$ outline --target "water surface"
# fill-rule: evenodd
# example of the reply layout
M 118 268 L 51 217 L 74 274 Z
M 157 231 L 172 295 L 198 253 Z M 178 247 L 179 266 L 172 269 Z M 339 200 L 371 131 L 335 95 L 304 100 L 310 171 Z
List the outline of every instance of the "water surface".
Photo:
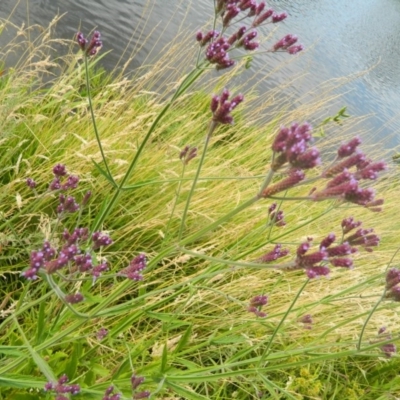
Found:
M 321 83 L 333 78 L 350 75 L 362 71 L 370 71 L 342 89 L 346 93 L 341 101 L 343 105 L 347 105 L 349 114 L 357 116 L 371 115 L 364 123 L 365 129 L 373 132 L 375 142 L 379 143 L 383 137 L 394 136 L 389 145 L 395 147 L 399 142 L 400 115 L 398 109 L 400 102 L 400 55 L 398 44 L 400 36 L 400 1 L 396 0 L 286 0 L 269 0 L 268 5 L 279 11 L 287 11 L 291 17 L 280 25 L 278 35 L 282 36 L 287 33 L 296 33 L 310 50 L 276 73 L 270 83 L 266 82 L 260 86 L 260 90 L 267 90 L 274 86 L 285 83 L 294 74 L 306 71 L 307 75 L 288 89 L 299 98 Z M 172 40 L 181 28 L 200 29 L 212 15 L 213 0 L 142 0 L 88 0 L 84 1 L 70 0 L 2 0 L 0 6 L 0 18 L 6 18 L 11 15 L 10 19 L 17 24 L 48 24 L 56 14 L 65 14 L 57 28 L 57 36 L 72 39 L 77 29 L 87 32 L 95 28 L 101 29 L 105 50 L 113 50 L 104 60 L 107 67 L 111 68 L 144 43 L 144 38 L 152 32 L 130 66 L 133 70 L 143 63 L 151 52 L 155 54 Z M 288 56 L 282 54 L 277 57 L 263 56 L 256 59 L 252 68 L 263 68 L 267 63 L 272 67 Z

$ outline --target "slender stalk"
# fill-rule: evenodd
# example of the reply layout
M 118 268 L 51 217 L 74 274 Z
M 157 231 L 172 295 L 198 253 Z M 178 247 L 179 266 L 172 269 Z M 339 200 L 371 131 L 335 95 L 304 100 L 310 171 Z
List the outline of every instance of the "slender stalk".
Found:
M 53 290 L 59 298 L 70 310 L 70 311 L 78 317 L 88 319 L 89 315 L 81 313 L 76 310 L 66 301 L 65 300 L 65 296 L 61 289 L 58 286 L 50 275 L 46 274 L 46 278 L 49 284 Z
M 285 313 L 277 326 L 274 331 L 270 339 L 266 348 L 260 358 L 259 363 L 259 368 L 265 359 L 268 355 L 272 344 L 275 337 L 279 331 L 282 325 L 288 316 L 294 306 L 300 295 L 308 283 L 310 279 L 306 279 L 304 283 L 301 287 Z
M 141 143 L 137 151 L 120 183 L 118 185 L 109 203 L 107 204 L 105 209 L 101 216 L 97 219 L 92 228 L 92 232 L 96 230 L 100 227 L 111 211 L 117 202 L 126 183 L 129 179 L 149 139 L 160 121 L 169 109 L 175 100 L 191 86 L 199 76 L 203 73 L 204 69 L 195 70 L 195 69 L 187 75 L 180 85 L 171 99 L 164 107 L 152 123 L 145 137 Z
M 373 314 L 385 297 L 386 295 L 387 289 L 385 288 L 382 294 L 382 295 L 375 304 L 373 308 L 372 308 L 365 321 L 361 330 L 359 338 L 357 345 L 357 350 L 360 350 L 361 348 L 362 339 L 367 325 Z M 387 272 L 389 268 L 397 254 L 400 250 L 400 246 L 395 252 L 392 257 L 388 264 L 388 265 L 385 270 L 385 274 Z
M 182 216 L 181 223 L 178 236 L 178 240 L 180 241 L 182 237 L 183 232 L 185 225 L 187 215 L 192 197 L 194 193 L 196 185 L 198 181 L 199 177 L 205 158 L 207 151 L 207 149 L 213 133 L 217 125 L 217 122 L 212 120 L 210 126 L 208 134 L 207 134 L 203 150 L 194 179 L 193 180 L 191 189 L 187 198 L 184 211 Z
M 90 88 L 89 72 L 88 63 L 88 57 L 85 53 L 84 58 L 85 68 L 86 82 L 87 94 L 93 127 L 98 145 L 102 158 L 104 164 L 108 175 L 114 186 L 116 185 L 113 177 L 109 168 L 104 151 L 102 145 L 99 133 L 98 131 L 95 117 L 92 102 L 92 98 Z
M 183 180 L 186 167 L 186 163 L 184 161 L 183 164 L 180 180 L 179 178 L 178 183 L 179 181 L 178 186 L 175 197 L 174 202 L 166 228 L 164 240 L 166 240 L 172 220 L 180 195 Z
M 196 252 L 190 250 L 184 247 L 178 248 L 184 253 L 202 259 L 218 263 L 236 266 L 240 267 L 244 267 L 260 269 L 279 269 L 284 270 L 295 266 L 295 262 L 291 261 L 286 263 L 274 264 L 258 262 L 245 262 L 229 260 L 222 259 L 209 256 Z

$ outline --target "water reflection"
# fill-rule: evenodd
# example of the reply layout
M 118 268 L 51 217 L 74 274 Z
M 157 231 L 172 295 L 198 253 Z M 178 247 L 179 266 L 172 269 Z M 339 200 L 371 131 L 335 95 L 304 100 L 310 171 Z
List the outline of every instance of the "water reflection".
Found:
M 283 84 L 295 74 L 306 70 L 307 76 L 290 87 L 291 94 L 300 97 L 330 78 L 349 75 L 363 70 L 371 70 L 345 89 L 351 92 L 345 95 L 343 101 L 352 115 L 374 114 L 368 122 L 368 127 L 373 127 L 379 136 L 388 135 L 400 128 L 400 117 L 396 107 L 400 100 L 400 53 L 398 49 L 398 39 L 400 35 L 400 2 L 396 0 L 337 0 L 269 0 L 268 4 L 275 9 L 289 11 L 290 18 L 278 29 L 277 38 L 289 32 L 298 34 L 304 44 L 312 49 L 276 74 L 271 81 L 263 83 L 259 90 L 265 91 L 275 86 Z M 172 40 L 182 27 L 196 29 L 202 26 L 211 16 L 212 0 L 189 1 L 185 0 L 95 0 L 83 2 L 75 0 L 19 0 L 1 0 L 0 17 L 4 18 L 12 13 L 11 20 L 17 24 L 28 20 L 27 15 L 29 11 L 29 23 L 47 25 L 57 13 L 65 14 L 55 33 L 62 38 L 72 38 L 79 27 L 86 33 L 97 27 L 101 29 L 105 50 L 113 50 L 104 60 L 110 69 L 121 59 L 125 60 L 132 51 L 137 51 L 131 69 L 141 65 L 151 54 L 155 55 Z M 285 59 L 286 55 L 275 57 L 263 57 L 254 62 L 254 68 L 273 68 Z M 397 135 L 390 145 L 397 145 L 399 140 Z M 251 77 L 249 72 L 243 79 Z

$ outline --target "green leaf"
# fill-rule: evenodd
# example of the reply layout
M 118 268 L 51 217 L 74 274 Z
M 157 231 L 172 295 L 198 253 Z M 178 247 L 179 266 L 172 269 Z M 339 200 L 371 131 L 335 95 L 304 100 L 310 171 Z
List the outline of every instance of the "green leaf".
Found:
M 165 373 L 167 369 L 168 365 L 168 349 L 166 343 L 163 348 L 162 354 L 161 363 L 160 369 L 161 373 Z
M 174 351 L 175 354 L 179 353 L 187 344 L 188 343 L 191 336 L 192 330 L 192 325 L 189 325 L 185 332 L 182 336 L 175 348 Z
M 102 175 L 115 187 L 113 188 L 117 188 L 117 185 L 114 180 L 113 177 L 108 174 L 97 162 L 92 159 L 92 161 L 96 168 L 100 173 Z
M 67 365 L 65 372 L 67 376 L 71 379 L 75 377 L 79 360 L 82 354 L 82 346 L 80 342 L 75 342 L 73 346 L 74 346 L 73 351 L 71 355 L 69 363 Z
M 46 302 L 42 302 L 40 305 L 39 310 L 37 321 L 37 331 L 36 340 L 37 344 L 40 344 L 44 331 L 45 321 L 45 309 L 47 305 L 47 303 Z
M 183 387 L 167 381 L 166 382 L 166 386 L 168 387 L 178 394 L 178 395 L 183 396 L 184 399 L 191 400 L 209 400 L 207 397 L 203 396 Z

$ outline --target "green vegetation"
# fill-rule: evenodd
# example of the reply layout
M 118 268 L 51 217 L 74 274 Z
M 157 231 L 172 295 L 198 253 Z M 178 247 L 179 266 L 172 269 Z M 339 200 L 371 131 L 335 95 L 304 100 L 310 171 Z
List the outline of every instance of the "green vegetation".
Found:
M 271 144 L 281 124 L 288 125 L 295 121 L 314 121 L 316 133 L 323 125 L 324 137 L 317 139 L 325 160 L 331 160 L 339 144 L 359 134 L 356 119 L 346 117 L 344 108 L 334 117 L 319 114 L 336 94 L 317 88 L 311 102 L 292 110 L 275 101 L 276 92 L 258 93 L 256 88 L 246 89 L 246 101 L 234 111 L 235 125 L 218 126 L 212 137 L 183 227 L 183 241 L 178 240 L 182 217 L 199 161 L 195 158 L 183 171 L 179 153 L 187 145 L 202 146 L 211 120 L 210 97 L 229 84 L 231 92 L 238 93 L 241 87 L 232 88 L 233 77 L 245 67 L 246 59 L 216 78 L 204 69 L 201 84 L 192 86 L 173 102 L 149 138 L 114 207 L 104 214 L 116 189 L 93 162 L 104 168 L 89 111 L 83 56 L 72 43 L 51 39 L 50 29 L 40 32 L 28 30 L 15 40 L 0 55 L 4 62 L 16 49 L 24 55 L 14 68 L 0 67 L 0 169 L 1 173 L 0 230 L 0 399 L 42 399 L 55 397 L 43 391 L 45 384 L 65 374 L 82 389 L 73 399 L 101 399 L 111 383 L 125 399 L 131 398 L 131 377 L 133 373 L 147 378 L 143 386 L 157 399 L 391 399 L 400 394 L 399 361 L 397 354 L 388 359 L 380 349 L 384 343 L 398 343 L 398 303 L 385 300 L 374 310 L 357 349 L 364 323 L 384 291 L 386 269 L 398 262 L 397 208 L 398 200 L 397 166 L 393 165 L 373 187 L 385 199 L 384 212 L 373 212 L 351 203 L 298 201 L 277 201 L 285 214 L 286 227 L 268 225 L 268 209 L 274 200 L 262 199 L 229 219 L 223 217 L 258 193 L 271 161 Z M 114 180 L 120 183 L 156 117 L 161 113 L 182 80 L 181 59 L 191 59 L 195 65 L 197 55 L 191 44 L 175 43 L 153 66 L 145 66 L 131 75 L 123 71 L 107 73 L 101 69 L 102 54 L 89 62 L 91 93 L 99 136 Z M 28 268 L 31 251 L 41 248 L 45 239 L 56 241 L 61 230 L 57 214 L 58 196 L 47 189 L 53 178 L 52 168 L 60 162 L 82 180 L 74 193 L 80 199 L 90 189 L 93 197 L 81 213 L 73 214 L 61 222 L 70 230 L 82 225 L 109 233 L 115 243 L 97 253 L 100 260 L 105 256 L 111 269 L 104 279 L 67 281 L 42 273 L 38 280 L 28 281 L 19 275 Z M 279 243 L 295 254 L 297 246 L 311 236 L 317 244 L 332 231 L 341 236 L 341 220 L 351 216 L 381 236 L 381 243 L 371 254 L 361 250 L 354 257 L 354 270 L 334 268 L 330 278 L 307 280 L 303 270 L 283 271 L 255 261 Z M 146 253 L 149 263 L 142 281 L 137 282 L 115 275 L 140 253 Z M 259 318 L 247 311 L 251 297 L 268 294 L 267 318 Z M 49 283 L 55 282 L 64 293 L 82 292 L 86 301 L 68 306 Z M 387 156 L 364 144 L 362 148 L 374 160 Z M 378 329 L 385 325 L 392 339 L 378 339 Z M 312 330 L 298 319 L 307 314 L 312 314 Z M 28 176 L 38 182 L 34 192 L 25 184 Z M 288 196 L 305 195 L 301 187 L 291 189 Z M 64 57 L 56 55 L 55 48 L 69 49 Z M 109 331 L 102 340 L 96 335 L 102 327 Z M 199 234 L 222 217 L 222 223 Z M 265 119 L 265 110 L 276 117 Z

